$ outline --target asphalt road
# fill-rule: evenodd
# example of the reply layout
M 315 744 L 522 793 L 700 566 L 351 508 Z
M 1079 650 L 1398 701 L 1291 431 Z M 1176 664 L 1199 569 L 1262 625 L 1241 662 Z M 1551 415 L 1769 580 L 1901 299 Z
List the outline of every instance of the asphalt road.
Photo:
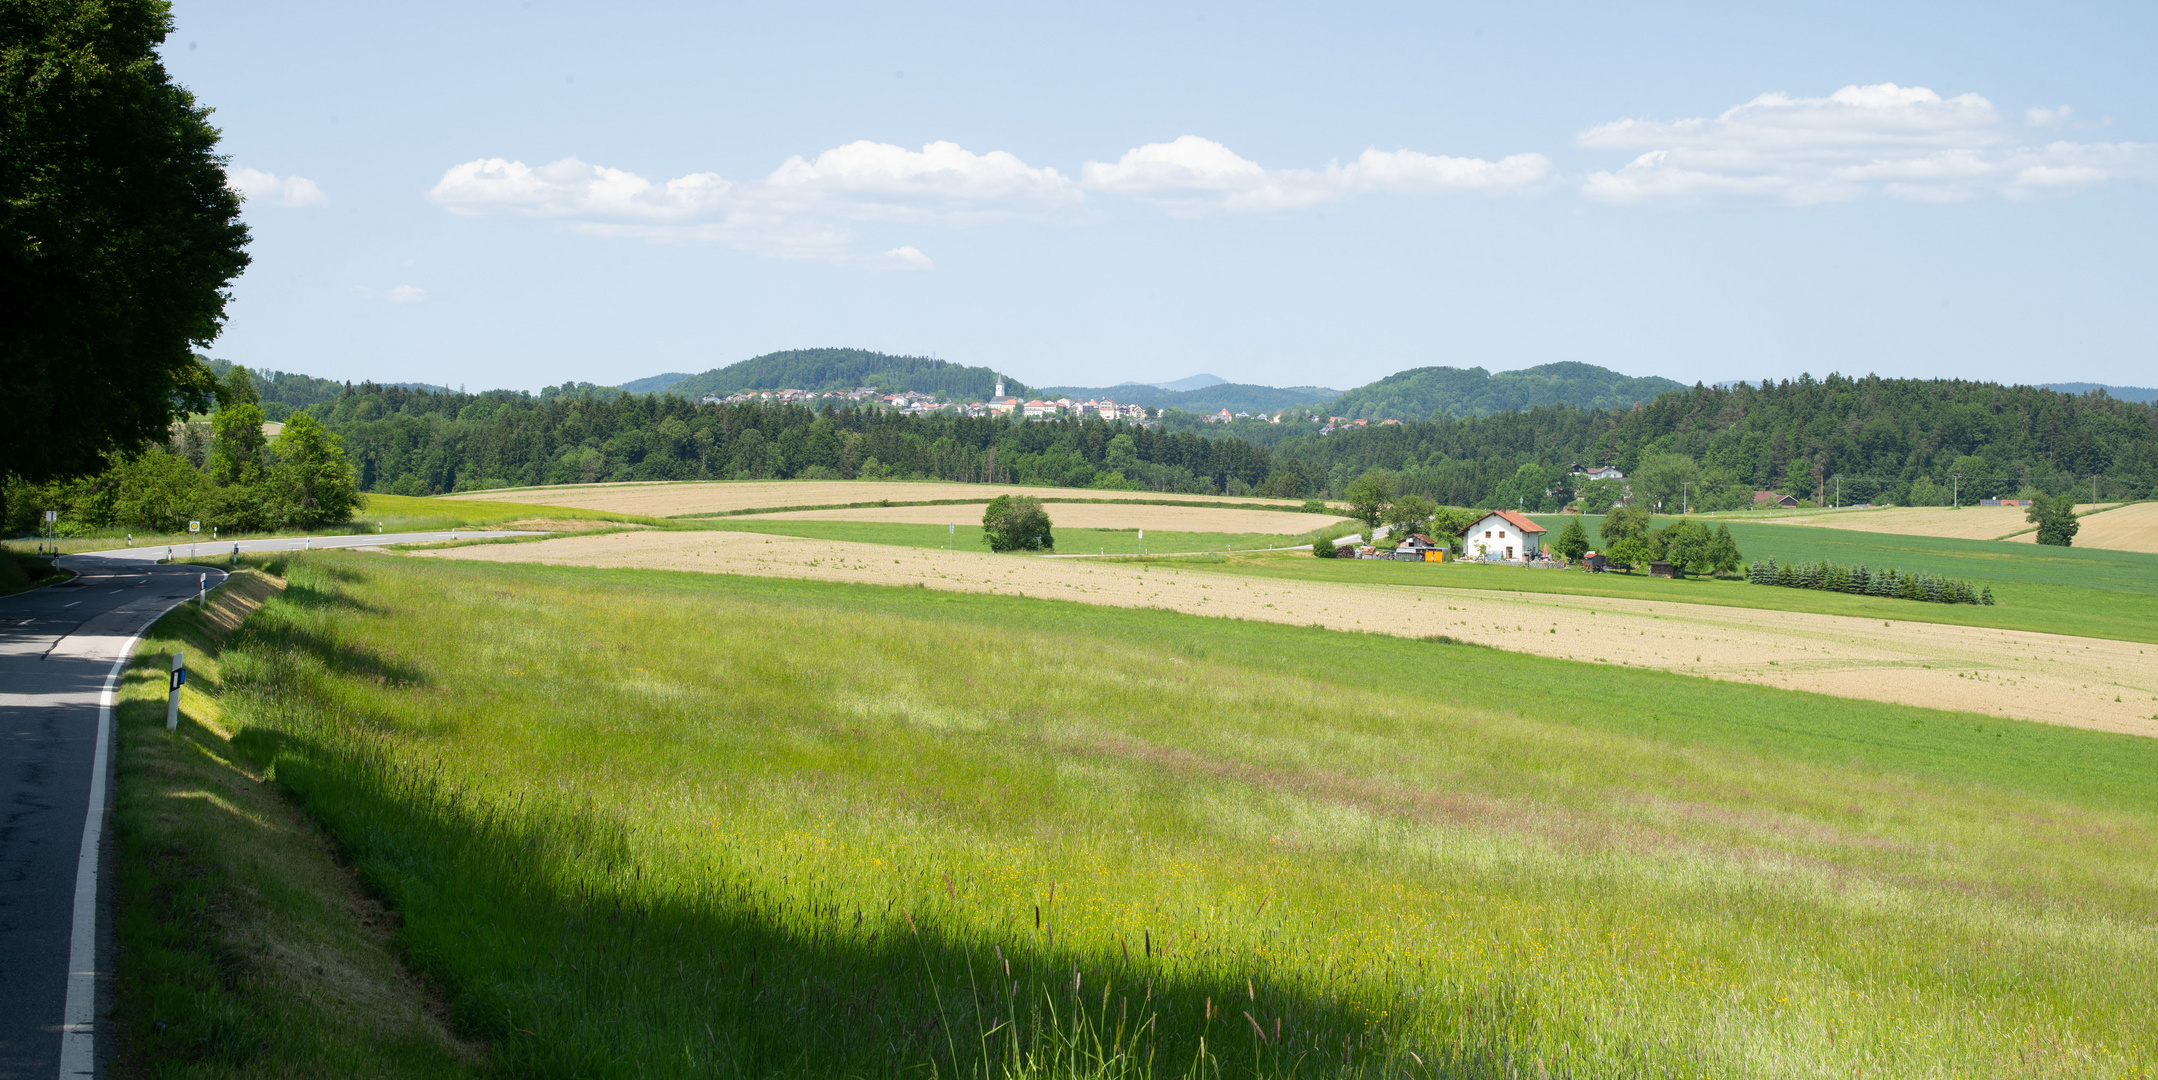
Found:
M 225 579 L 223 570 L 195 565 L 159 565 L 169 549 L 161 546 L 63 556 L 58 563 L 80 575 L 65 583 L 0 599 L 0 1080 L 90 1075 L 97 1066 L 95 1035 L 110 974 L 109 873 L 103 870 L 112 739 L 102 702 L 140 634 L 166 612 Z M 246 553 L 447 540 L 451 532 L 239 541 Z M 234 541 L 197 547 L 198 556 L 229 555 Z M 531 534 L 458 530 L 457 540 Z M 189 547 L 180 544 L 172 554 L 186 559 Z

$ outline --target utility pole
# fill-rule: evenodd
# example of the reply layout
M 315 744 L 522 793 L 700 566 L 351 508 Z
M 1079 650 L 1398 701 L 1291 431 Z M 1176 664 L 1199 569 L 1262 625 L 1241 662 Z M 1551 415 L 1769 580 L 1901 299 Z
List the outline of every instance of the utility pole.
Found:
M 1690 482 L 1682 482 L 1682 515 L 1690 514 Z
M 1952 487 L 1954 506 L 1955 509 L 1960 509 L 1960 474 L 1952 474 Z

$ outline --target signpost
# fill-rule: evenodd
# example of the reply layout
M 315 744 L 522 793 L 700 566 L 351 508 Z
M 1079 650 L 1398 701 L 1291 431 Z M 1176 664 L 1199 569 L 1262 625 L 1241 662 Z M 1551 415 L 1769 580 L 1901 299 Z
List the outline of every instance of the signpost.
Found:
M 190 552 L 190 558 L 194 558 L 196 553 L 195 546 L 195 537 L 199 535 L 200 527 L 200 521 L 189 521 L 188 530 L 191 535 Z
M 186 670 L 182 653 L 177 652 L 173 655 L 169 682 L 167 726 L 167 730 L 175 730 L 177 726 L 180 691 L 186 680 Z
M 57 511 L 47 510 L 42 513 L 45 526 L 45 542 L 40 549 L 41 554 L 47 553 L 48 548 L 56 551 L 56 546 L 54 534 L 57 517 Z

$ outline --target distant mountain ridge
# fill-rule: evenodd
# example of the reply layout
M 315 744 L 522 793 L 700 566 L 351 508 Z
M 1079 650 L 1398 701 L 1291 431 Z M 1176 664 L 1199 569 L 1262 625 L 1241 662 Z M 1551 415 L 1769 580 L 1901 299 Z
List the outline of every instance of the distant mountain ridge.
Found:
M 1077 399 L 1106 397 L 1124 404 L 1136 404 L 1151 408 L 1173 408 L 1189 412 L 1213 412 L 1225 408 L 1233 412 L 1271 412 L 1291 407 L 1323 404 L 1339 397 L 1342 391 L 1312 386 L 1282 388 L 1253 384 L 1214 382 L 1196 389 L 1170 390 L 1156 384 L 1128 383 L 1110 387 L 1088 387 L 1066 386 L 1041 388 L 1038 393 L 1046 397 L 1065 396 Z
M 2062 383 L 2041 384 L 2040 388 L 2068 394 L 2082 394 L 2102 389 L 2109 396 L 2119 400 L 2146 404 L 2158 401 L 2158 388 L 2117 386 L 2085 382 L 2066 382 Z
M 1426 367 L 1406 370 L 1345 392 L 1331 403 L 1331 412 L 1352 419 L 1420 421 L 1441 417 L 1479 416 L 1546 405 L 1572 405 L 1584 408 L 1629 408 L 1636 402 L 1645 403 L 1664 393 L 1688 389 L 1683 383 L 1660 377 L 1633 377 L 1591 364 L 1568 361 L 1497 373 L 1482 368 Z
M 620 389 L 633 393 L 670 393 L 686 397 L 750 390 L 797 389 L 807 391 L 849 390 L 870 385 L 888 393 L 907 391 L 931 394 L 944 399 L 988 399 L 1002 377 L 1009 395 L 1024 396 L 1034 392 L 1023 383 L 985 367 L 965 366 L 932 358 L 886 354 L 862 349 L 820 348 L 773 352 L 692 376 L 658 375 L 622 384 Z

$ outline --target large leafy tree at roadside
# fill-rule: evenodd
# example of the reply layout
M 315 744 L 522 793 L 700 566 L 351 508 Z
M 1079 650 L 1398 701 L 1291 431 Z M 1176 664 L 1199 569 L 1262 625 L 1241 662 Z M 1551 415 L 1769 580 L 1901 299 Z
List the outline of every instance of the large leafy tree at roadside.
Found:
M 224 318 L 229 283 L 248 265 L 239 197 L 228 188 L 208 110 L 170 79 L 155 51 L 172 27 L 164 0 L 0 0 L 0 290 L 7 312 L 0 320 L 0 394 L 10 421 L 0 427 L 0 471 L 33 483 L 98 473 L 114 452 L 130 452 L 164 437 L 177 412 L 209 409 L 216 385 L 192 350 L 215 339 Z

